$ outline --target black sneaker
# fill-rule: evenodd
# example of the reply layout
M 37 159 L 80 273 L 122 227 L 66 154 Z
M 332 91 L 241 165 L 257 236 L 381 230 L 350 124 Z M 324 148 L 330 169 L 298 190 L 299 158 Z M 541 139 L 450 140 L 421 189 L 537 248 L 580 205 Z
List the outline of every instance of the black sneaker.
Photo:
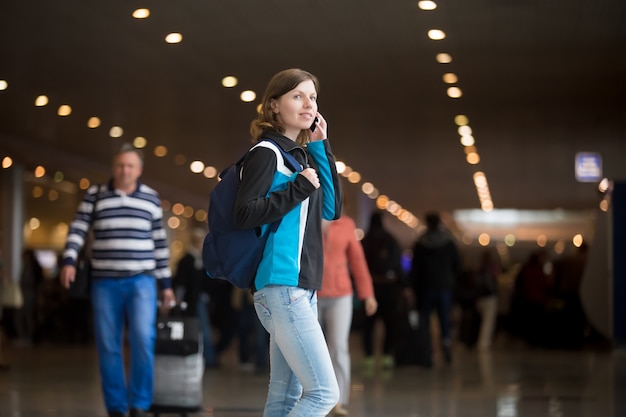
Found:
M 148 415 L 146 411 L 140 409 L 134 408 L 130 410 L 130 417 L 147 417 Z

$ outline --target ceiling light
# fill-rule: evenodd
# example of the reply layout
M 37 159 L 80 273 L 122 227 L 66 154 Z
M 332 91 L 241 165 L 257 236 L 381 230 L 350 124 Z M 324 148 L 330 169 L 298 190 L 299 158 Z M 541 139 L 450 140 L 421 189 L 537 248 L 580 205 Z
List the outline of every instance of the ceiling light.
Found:
M 340 161 L 336 161 L 336 169 L 337 173 L 342 174 L 346 168 L 346 164 L 344 162 Z
M 199 222 L 204 222 L 207 220 L 208 214 L 206 210 L 204 210 L 200 209 L 202 210 L 197 210 L 195 214 L 195 219 Z
M 79 187 L 81 190 L 85 190 L 89 188 L 90 185 L 90 181 L 86 178 L 81 178 L 79 182 Z
M 447 89 L 447 95 L 451 98 L 459 98 L 462 96 L 462 92 L 460 88 L 456 87 L 451 87 Z
M 47 105 L 49 101 L 47 96 L 43 95 L 39 95 L 35 100 L 35 106 L 40 107 Z
M 436 59 L 438 63 L 446 64 L 452 62 L 452 58 L 449 54 L 445 53 L 439 53 L 436 55 Z
M 454 120 L 456 125 L 461 126 L 469 124 L 469 120 L 468 120 L 467 116 L 463 115 L 457 115 Z
M 180 225 L 180 219 L 176 218 L 178 217 L 169 217 L 167 223 L 169 228 L 170 227 L 172 229 L 177 229 Z
M 554 245 L 554 249 L 555 253 L 559 254 L 559 255 L 563 253 L 565 249 L 565 245 L 563 241 L 559 241 Z
M 437 8 L 437 4 L 433 1 L 427 0 L 421 0 L 423 1 L 418 1 L 418 7 L 422 10 L 426 10 L 428 11 L 433 10 Z
M 600 182 L 598 186 L 598 189 L 601 193 L 605 193 L 609 188 L 610 184 L 609 180 L 607 178 L 603 178 Z
M 458 79 L 457 75 L 453 73 L 447 73 L 443 75 L 443 81 L 448 84 L 452 84 L 457 83 Z
M 182 40 L 182 35 L 183 34 L 174 32 L 167 35 L 166 34 L 165 40 L 167 43 L 172 44 L 176 44 L 181 42 Z
M 177 154 L 174 158 L 174 163 L 177 165 L 181 166 L 185 164 L 187 159 L 185 155 L 181 154 Z
M 538 246 L 543 247 L 545 247 L 547 243 L 547 236 L 544 234 L 542 234 L 538 236 L 536 240 Z
M 377 198 L 376 203 L 377 207 L 382 210 L 386 208 L 388 201 L 389 203 L 389 198 L 385 195 L 381 195 Z
M 477 151 L 476 147 L 472 145 L 468 146 L 465 146 L 464 151 L 467 154 L 472 153 L 476 153 Z
M 472 146 L 475 144 L 475 140 L 473 136 L 469 135 L 464 135 L 463 137 L 462 135 L 460 141 L 463 146 L 467 147 Z
M 256 94 L 254 91 L 250 90 L 244 90 L 240 95 L 240 99 L 245 102 L 251 102 L 255 100 L 256 98 Z
M 194 211 L 193 207 L 189 206 L 185 206 L 183 214 L 183 217 L 189 218 L 193 217 Z
M 36 178 L 40 178 L 44 176 L 46 171 L 44 167 L 40 165 L 41 166 L 37 166 L 34 171 L 34 174 Z
M 149 9 L 145 8 L 140 8 L 133 11 L 132 16 L 133 17 L 137 19 L 144 19 L 148 17 L 149 17 L 150 13 Z
M 470 153 L 466 155 L 466 160 L 469 164 L 474 165 L 478 164 L 480 162 L 480 158 L 478 154 L 476 153 Z
M 0 80 L 0 91 L 2 90 L 6 90 L 8 87 L 8 82 L 5 80 Z
M 369 194 L 374 191 L 375 188 L 372 183 L 368 182 L 364 182 L 366 183 L 363 183 L 361 188 L 363 193 L 365 194 Z
M 2 160 L 2 167 L 3 169 L 7 169 L 11 167 L 13 165 L 13 161 L 11 157 L 7 156 L 5 156 Z
M 494 209 L 493 202 L 490 200 L 486 201 L 483 201 L 481 204 L 481 209 L 486 212 L 489 212 L 493 210 Z
M 101 120 L 97 117 L 92 117 L 88 119 L 87 126 L 90 128 L 96 128 L 100 126 L 101 124 Z
M 227 88 L 231 88 L 236 86 L 238 84 L 238 80 L 236 77 L 232 76 L 227 76 L 222 79 L 222 86 Z
M 182 215 L 184 211 L 184 205 L 180 203 L 175 203 L 172 207 L 172 212 L 176 215 Z
M 136 148 L 140 149 L 144 148 L 147 144 L 147 140 L 143 137 L 136 137 L 133 141 L 133 146 Z
M 441 30 L 437 29 L 432 29 L 428 31 L 428 37 L 432 40 L 441 40 L 445 39 L 446 35 L 444 34 L 446 33 Z
M 575 235 L 572 241 L 574 245 L 575 246 L 579 248 L 582 246 L 583 242 L 583 236 L 580 234 L 576 234 L 578 235 Z
M 490 236 L 486 233 L 481 233 L 478 237 L 478 241 L 481 246 L 485 246 L 489 245 L 490 241 Z
M 602 212 L 607 212 L 609 208 L 609 202 L 606 198 L 602 200 L 599 205 L 600 210 L 604 211 Z
M 34 186 L 32 190 L 32 194 L 33 198 L 39 198 L 43 196 L 43 192 L 44 192 L 43 188 L 40 186 Z
M 204 170 L 203 175 L 207 178 L 214 178 L 217 174 L 217 170 L 215 167 L 211 166 L 207 166 Z
M 122 136 L 123 134 L 123 130 L 121 127 L 117 126 L 113 126 L 110 130 L 109 133 L 110 137 L 114 138 L 118 138 Z
M 472 130 L 470 126 L 466 125 L 465 125 L 458 127 L 458 134 L 461 136 L 471 135 L 472 134 Z
M 35 230 L 39 228 L 41 224 L 40 220 L 37 218 L 36 217 L 32 217 L 29 221 L 29 228 L 30 226 L 31 230 Z
M 166 147 L 161 145 L 155 147 L 154 152 L 155 156 L 159 157 L 163 157 L 167 155 L 168 151 Z
M 198 174 L 199 173 L 203 172 L 204 168 L 205 168 L 205 164 L 201 161 L 196 160 L 196 161 L 191 162 L 190 167 L 191 172 Z
M 371 199 L 377 199 L 379 195 L 380 194 L 378 189 L 374 188 L 371 192 L 366 195 Z
M 71 106 L 67 105 L 61 105 L 58 109 L 58 115 L 64 117 L 64 116 L 68 116 L 70 115 L 72 111 Z
M 361 175 L 356 171 L 352 171 L 347 177 L 349 182 L 355 184 L 361 181 Z
M 486 178 L 484 173 L 479 171 L 478 170 L 473 176 L 474 181 L 477 186 L 480 184 L 486 184 Z
M 515 240 L 516 242 L 515 236 L 512 234 L 507 234 L 504 238 L 504 242 L 506 246 L 511 247 L 515 245 Z
M 396 215 L 401 208 L 401 206 L 394 201 L 389 201 L 387 204 L 386 209 L 388 212 L 394 215 Z

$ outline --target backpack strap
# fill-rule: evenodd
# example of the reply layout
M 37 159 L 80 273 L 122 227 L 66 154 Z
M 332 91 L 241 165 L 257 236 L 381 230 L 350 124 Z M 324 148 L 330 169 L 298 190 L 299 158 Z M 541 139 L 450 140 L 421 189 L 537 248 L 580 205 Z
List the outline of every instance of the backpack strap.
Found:
M 276 153 L 277 159 L 277 168 L 280 172 L 283 166 L 289 169 L 293 172 L 301 172 L 303 168 L 301 164 L 289 153 L 284 150 L 274 141 L 268 138 L 262 138 L 253 148 L 260 146 L 265 147 L 272 150 Z M 283 158 L 278 158 L 279 155 Z
M 265 147 L 274 151 L 277 157 L 277 170 L 281 171 L 283 168 L 287 168 L 294 172 L 301 172 L 303 169 L 302 165 L 290 154 L 282 149 L 276 142 L 268 138 L 261 138 L 263 139 L 250 149 L 253 149 L 259 146 Z M 276 232 L 282 220 L 282 218 L 271 223 L 269 227 L 269 232 L 272 233 Z M 242 163 L 245 156 L 238 163 L 238 165 Z M 282 159 L 278 157 L 282 155 Z

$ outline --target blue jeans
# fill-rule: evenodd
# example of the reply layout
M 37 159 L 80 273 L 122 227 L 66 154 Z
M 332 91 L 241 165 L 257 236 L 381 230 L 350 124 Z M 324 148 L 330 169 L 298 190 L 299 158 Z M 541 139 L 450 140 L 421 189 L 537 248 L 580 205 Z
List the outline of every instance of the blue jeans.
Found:
M 125 413 L 128 408 L 137 408 L 147 410 L 151 405 L 153 393 L 154 351 L 156 324 L 156 282 L 154 277 L 141 274 L 128 278 L 99 278 L 93 280 L 92 295 L 94 318 L 95 341 L 99 357 L 99 364 L 103 394 L 106 408 L 109 412 L 114 411 Z M 123 354 L 123 338 L 125 323 L 128 327 L 127 335 L 130 346 L 130 363 L 128 385 L 126 381 Z
M 325 417 L 339 401 L 339 391 L 331 360 L 323 334 L 317 318 L 317 296 L 315 291 L 294 287 L 270 285 L 265 287 L 254 294 L 255 309 L 261 322 L 270 335 L 270 381 L 268 395 L 263 417 Z

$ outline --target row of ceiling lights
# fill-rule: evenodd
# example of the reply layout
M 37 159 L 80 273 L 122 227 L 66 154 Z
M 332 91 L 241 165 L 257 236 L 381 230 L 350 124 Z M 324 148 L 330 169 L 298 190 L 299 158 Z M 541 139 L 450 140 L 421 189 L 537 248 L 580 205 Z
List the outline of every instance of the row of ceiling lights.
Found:
M 466 162 L 471 165 L 479 165 L 480 159 L 467 115 L 457 115 L 454 119 L 455 123 L 458 127 L 458 132 L 460 136 L 460 141 L 463 146 L 466 157 Z M 475 171 L 473 178 L 482 210 L 487 211 L 493 210 L 494 206 L 485 173 L 481 171 Z M 447 94 L 450 98 L 457 99 L 461 98 L 463 94 L 458 84 L 458 77 L 455 73 L 449 72 L 445 72 L 442 78 L 445 84 L 451 85 L 447 89 Z M 445 31 L 438 29 L 429 29 L 428 36 L 431 40 L 436 41 L 444 40 L 446 37 Z M 425 11 L 434 11 L 437 7 L 436 1 L 418 1 L 418 7 Z M 450 54 L 444 52 L 437 54 L 436 59 L 440 64 L 449 64 L 453 61 Z
M 468 164 L 477 166 L 480 162 L 480 157 L 478 153 L 474 136 L 466 115 L 456 115 L 454 119 L 460 138 L 460 142 L 464 149 L 465 157 Z M 494 210 L 494 205 L 489 188 L 487 178 L 484 172 L 476 170 L 473 175 L 473 180 L 475 185 L 482 210 L 487 212 Z M 444 83 L 450 85 L 447 89 L 447 95 L 453 99 L 459 99 L 464 94 L 458 85 L 458 76 L 451 72 L 445 72 L 442 78 Z M 515 237 L 512 233 L 505 237 L 503 244 L 498 246 L 498 250 L 501 256 L 505 256 L 507 248 L 515 245 Z M 429 29 L 428 34 L 429 40 L 440 41 L 446 38 L 445 31 L 438 29 Z M 435 1 L 418 1 L 418 7 L 425 11 L 433 11 L 438 7 Z M 437 62 L 441 64 L 449 64 L 453 61 L 450 54 L 442 52 L 436 55 Z M 476 240 L 482 246 L 488 246 L 491 241 L 489 234 L 481 233 Z M 574 246 L 580 247 L 584 241 L 582 235 L 578 234 L 571 239 Z M 544 248 L 547 243 L 547 238 L 544 234 L 537 237 L 537 245 Z M 559 241 L 555 245 L 555 252 L 562 253 L 564 249 L 564 243 Z M 463 241 L 467 244 L 473 242 L 471 238 L 464 236 Z M 603 201 L 605 207 L 609 207 L 606 197 Z

